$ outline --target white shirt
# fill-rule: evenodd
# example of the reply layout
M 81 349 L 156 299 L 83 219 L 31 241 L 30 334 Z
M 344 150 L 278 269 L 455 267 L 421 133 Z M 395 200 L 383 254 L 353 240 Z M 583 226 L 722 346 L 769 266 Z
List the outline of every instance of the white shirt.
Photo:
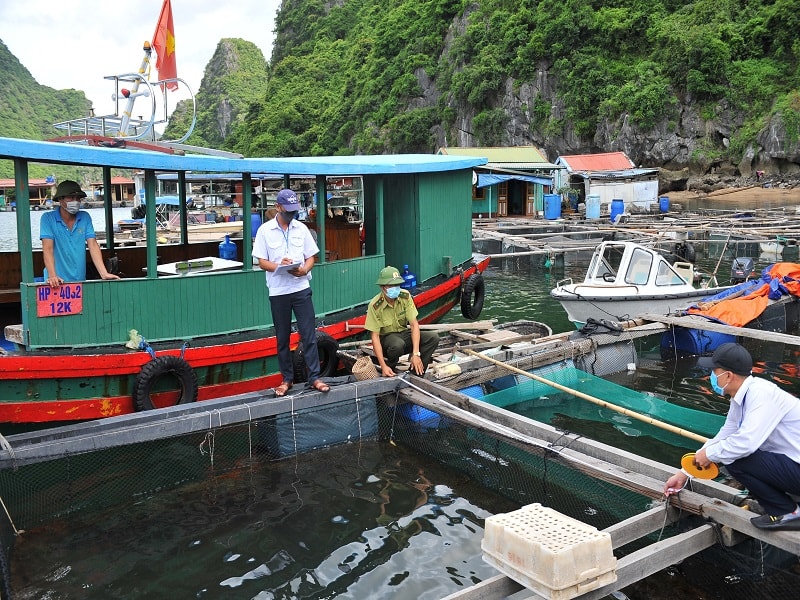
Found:
M 279 224 L 276 217 L 261 225 L 257 231 L 253 247 L 252 256 L 259 259 L 265 259 L 280 264 L 283 258 L 287 257 L 293 262 L 303 262 L 308 258 L 314 256 L 320 252 L 307 226 L 294 218 L 285 232 Z M 283 295 L 300 291 L 308 288 L 311 277 L 310 273 L 303 277 L 296 277 L 286 272 L 278 274 L 266 271 L 266 280 L 270 296 Z
M 785 455 L 800 464 L 800 400 L 769 381 L 749 376 L 731 400 L 725 423 L 717 434 L 703 446 L 709 459 L 724 464 L 729 464 L 738 459 L 748 456 L 759 449 L 766 451 Z

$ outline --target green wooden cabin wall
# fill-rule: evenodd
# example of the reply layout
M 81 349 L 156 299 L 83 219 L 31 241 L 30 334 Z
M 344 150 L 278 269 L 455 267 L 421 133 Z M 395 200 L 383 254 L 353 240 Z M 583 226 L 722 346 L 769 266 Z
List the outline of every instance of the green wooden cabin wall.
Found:
M 88 347 L 106 345 L 123 345 L 129 338 L 129 330 L 136 329 L 147 341 L 180 340 L 245 330 L 271 327 L 272 323 L 264 272 L 259 270 L 178 277 L 140 278 L 115 281 L 88 281 L 84 283 L 83 312 L 77 315 L 38 318 L 36 308 L 36 284 L 22 284 L 24 329 L 28 332 L 28 348 L 61 347 Z M 318 316 L 366 303 L 376 292 L 375 279 L 384 262 L 384 256 L 371 256 L 316 265 L 313 271 L 312 287 L 316 312 Z
M 460 170 L 451 172 L 388 176 L 384 177 L 384 236 L 386 263 L 401 269 L 405 263 L 416 275 L 419 282 L 446 272 L 446 258 L 454 266 L 470 259 L 472 254 L 471 241 L 471 170 Z M 374 220 L 369 220 L 374 213 L 374 182 L 366 181 L 367 197 L 373 199 L 367 206 L 367 227 L 374 226 Z

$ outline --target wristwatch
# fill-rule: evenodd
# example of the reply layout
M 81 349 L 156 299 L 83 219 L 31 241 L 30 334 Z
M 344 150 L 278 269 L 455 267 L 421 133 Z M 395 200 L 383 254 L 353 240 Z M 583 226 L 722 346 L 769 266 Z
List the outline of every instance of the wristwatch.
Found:
M 414 355 L 413 356 L 421 357 L 421 352 L 416 352 L 412 354 Z

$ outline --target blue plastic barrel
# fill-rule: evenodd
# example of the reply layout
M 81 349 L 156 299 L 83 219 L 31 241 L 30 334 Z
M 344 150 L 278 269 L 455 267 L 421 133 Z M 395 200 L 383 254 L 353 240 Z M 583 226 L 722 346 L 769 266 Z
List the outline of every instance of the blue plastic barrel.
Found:
M 589 195 L 586 199 L 586 219 L 600 219 L 600 195 Z
M 237 249 L 236 244 L 231 241 L 229 235 L 226 235 L 224 241 L 219 244 L 219 258 L 233 261 L 237 260 Z
M 665 196 L 663 196 L 659 198 L 659 204 L 660 212 L 665 213 L 669 211 L 670 205 L 669 197 Z
M 610 216 L 610 221 L 615 224 L 618 217 L 624 212 L 624 201 L 621 199 L 613 199 L 611 203 Z
M 417 285 L 417 280 L 416 275 L 409 271 L 408 265 L 404 265 L 403 271 L 401 275 L 402 279 L 404 280 L 400 287 L 406 289 L 411 289 Z
M 561 218 L 561 196 L 557 194 L 546 194 L 543 196 L 544 202 L 544 215 L 545 219 L 553 220 Z
M 251 226 L 252 234 L 254 235 L 262 224 L 262 220 L 261 215 L 257 212 L 253 212 L 251 215 Z

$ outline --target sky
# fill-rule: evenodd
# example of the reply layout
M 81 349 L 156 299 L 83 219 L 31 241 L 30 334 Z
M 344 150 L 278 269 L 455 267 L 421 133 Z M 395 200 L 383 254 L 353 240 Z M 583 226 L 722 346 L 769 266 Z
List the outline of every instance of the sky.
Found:
M 113 114 L 115 107 L 111 97 L 114 91 L 114 81 L 104 80 L 106 76 L 137 72 L 141 66 L 143 42 L 152 39 L 164 0 L 3 0 L 0 4 L 0 38 L 39 84 L 58 89 L 72 88 L 83 91 L 92 102 L 97 115 Z M 269 62 L 274 38 L 274 20 L 281 0 L 171 0 L 176 48 L 177 76 L 185 81 L 196 95 L 205 70 L 221 38 L 239 38 L 255 43 Z M 189 96 L 180 90 L 170 94 L 170 105 Z M 151 80 L 156 80 L 154 54 Z M 133 113 L 141 110 L 138 100 Z

